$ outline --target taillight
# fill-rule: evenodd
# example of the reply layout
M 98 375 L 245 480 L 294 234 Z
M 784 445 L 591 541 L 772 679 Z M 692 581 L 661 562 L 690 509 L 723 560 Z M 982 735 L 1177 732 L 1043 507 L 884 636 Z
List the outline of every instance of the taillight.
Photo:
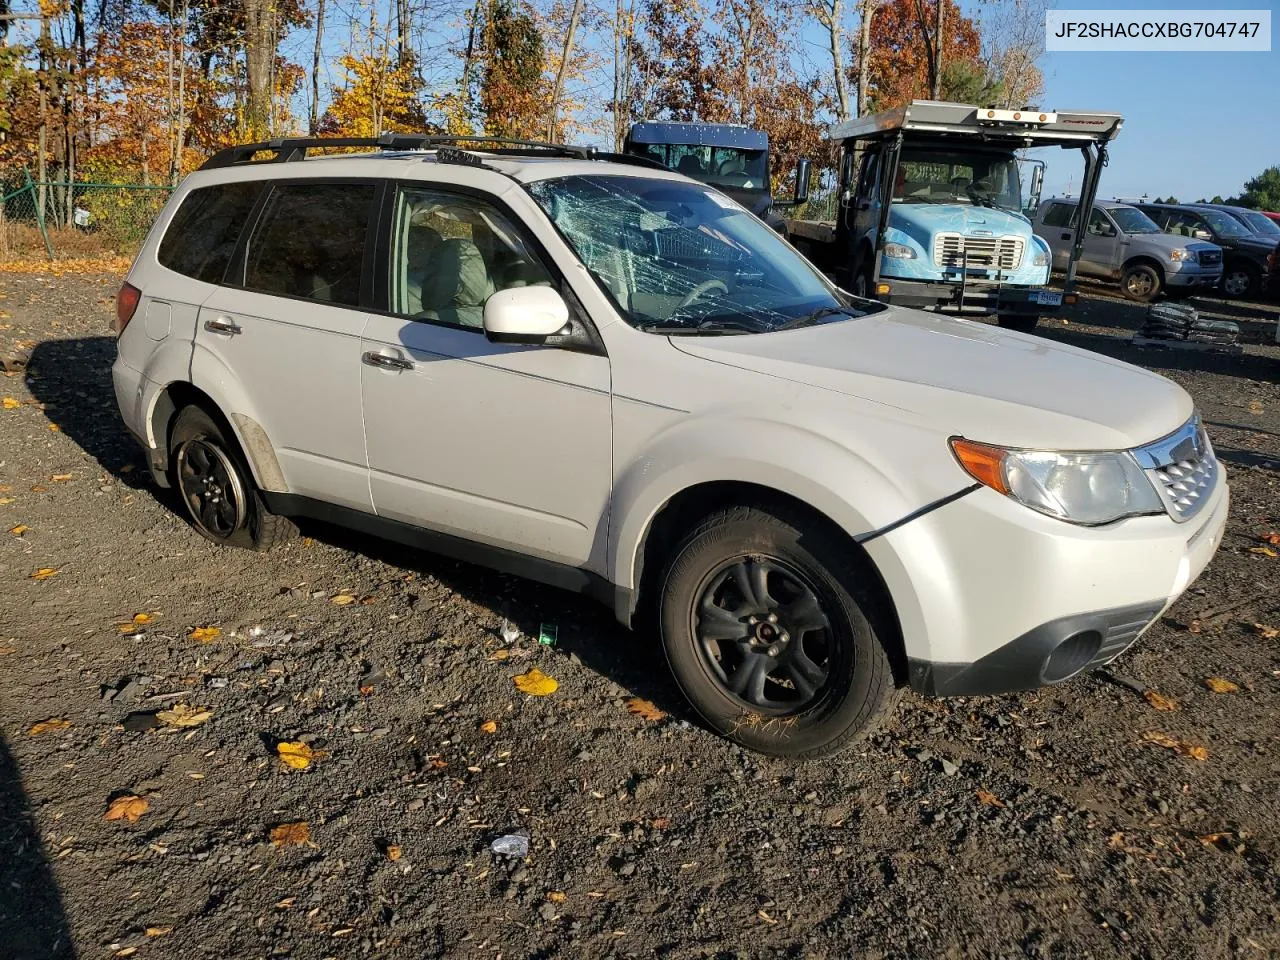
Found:
M 116 321 L 114 327 L 117 337 L 121 334 L 132 318 L 140 301 L 142 291 L 125 281 L 118 293 L 116 299 Z

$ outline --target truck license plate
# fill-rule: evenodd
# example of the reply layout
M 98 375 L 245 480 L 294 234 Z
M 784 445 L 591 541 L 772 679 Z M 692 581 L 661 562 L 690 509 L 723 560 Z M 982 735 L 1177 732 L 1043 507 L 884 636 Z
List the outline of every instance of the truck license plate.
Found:
M 1060 306 L 1062 302 L 1062 293 L 1057 291 L 1043 290 L 1035 292 L 1034 300 L 1037 304 L 1048 306 Z

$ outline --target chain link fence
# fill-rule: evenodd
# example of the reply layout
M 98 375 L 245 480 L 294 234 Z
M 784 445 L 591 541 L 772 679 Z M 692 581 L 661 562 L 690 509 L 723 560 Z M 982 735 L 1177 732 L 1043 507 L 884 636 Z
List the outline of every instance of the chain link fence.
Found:
M 17 178 L 0 179 L 0 261 L 22 260 L 133 257 L 172 190 L 171 186 L 119 183 L 35 181 L 26 173 Z

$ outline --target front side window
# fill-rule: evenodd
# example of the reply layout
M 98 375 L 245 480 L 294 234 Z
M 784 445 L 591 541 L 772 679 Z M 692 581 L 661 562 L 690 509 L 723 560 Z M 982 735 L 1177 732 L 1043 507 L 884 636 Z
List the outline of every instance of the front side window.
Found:
M 1232 216 L 1218 211 L 1203 211 L 1202 217 L 1212 227 L 1212 232 L 1219 236 L 1236 237 L 1249 237 L 1251 232 Z
M 241 232 L 258 197 L 262 184 L 257 182 L 239 182 L 222 184 L 195 189 L 186 196 L 171 222 L 158 248 L 157 259 L 163 266 L 192 278 L 210 283 L 220 283 L 233 254 Z
M 551 284 L 550 275 L 508 219 L 490 204 L 470 197 L 408 186 L 399 191 L 396 201 L 390 262 L 390 309 L 397 315 L 478 329 L 482 328 L 484 304 L 493 293 L 514 287 Z
M 327 302 L 344 306 L 360 305 L 361 278 L 369 225 L 375 209 L 376 187 L 370 183 L 327 183 L 287 182 L 274 185 L 247 249 L 245 287 L 260 292 Z
M 956 203 L 998 207 L 1016 211 L 1021 210 L 1021 189 L 1016 159 L 1012 154 L 960 149 L 928 149 L 907 147 L 902 150 L 892 195 L 895 202 L 912 203 Z
M 648 146 L 646 155 L 669 169 L 716 186 L 745 190 L 768 190 L 767 151 L 691 144 L 654 144 Z
M 609 291 L 626 320 L 639 329 L 668 332 L 764 332 L 833 315 L 858 316 L 882 307 L 862 302 L 850 305 L 820 274 L 756 217 L 723 195 L 699 185 L 664 179 L 610 175 L 583 175 L 534 182 L 527 188 L 601 285 Z

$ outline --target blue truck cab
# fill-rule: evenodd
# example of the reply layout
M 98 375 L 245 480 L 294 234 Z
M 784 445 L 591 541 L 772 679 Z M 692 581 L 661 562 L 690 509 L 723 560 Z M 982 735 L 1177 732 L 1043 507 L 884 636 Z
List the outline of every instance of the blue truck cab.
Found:
M 726 194 L 777 230 L 783 228 L 784 220 L 774 212 L 770 178 L 769 142 L 767 133 L 739 124 L 658 121 L 648 120 L 632 124 L 622 148 L 625 154 L 644 158 L 709 185 Z
M 1067 282 L 1062 290 L 1048 288 L 1053 258 L 1048 242 L 1035 234 L 1029 214 L 1035 210 L 1043 177 L 1043 164 L 1035 168 L 1029 184 L 1022 184 L 1020 151 L 1031 147 L 1058 146 L 1081 151 L 1085 162 L 1084 188 L 1091 204 L 1105 156 L 1105 145 L 1118 132 L 1122 119 L 1116 115 L 1000 110 L 933 101 L 914 101 L 903 108 L 834 125 L 828 135 L 842 146 L 834 221 L 789 220 L 786 229 L 794 244 L 856 295 L 926 309 L 959 314 L 995 314 L 1003 327 L 1032 330 L 1041 314 L 1053 312 L 1067 300 L 1082 237 L 1075 236 Z

